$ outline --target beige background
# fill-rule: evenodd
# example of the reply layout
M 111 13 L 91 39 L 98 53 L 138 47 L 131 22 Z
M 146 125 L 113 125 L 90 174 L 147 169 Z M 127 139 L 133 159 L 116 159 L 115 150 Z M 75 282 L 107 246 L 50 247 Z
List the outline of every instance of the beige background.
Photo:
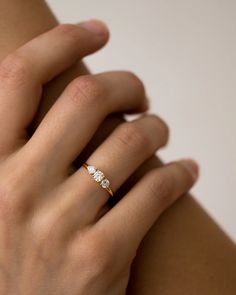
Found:
M 135 72 L 145 81 L 149 95 L 152 99 L 152 110 L 158 113 L 167 120 L 172 130 L 170 146 L 160 154 L 168 161 L 177 157 L 193 156 L 201 163 L 201 179 L 193 191 L 197 198 L 222 227 L 236 240 L 236 99 L 236 0 L 122 0 L 118 1 L 106 0 L 48 0 L 49 3 L 62 22 L 77 22 L 85 19 L 99 18 L 107 22 L 112 33 L 109 45 L 101 52 L 86 60 L 93 72 L 115 69 L 129 69 Z

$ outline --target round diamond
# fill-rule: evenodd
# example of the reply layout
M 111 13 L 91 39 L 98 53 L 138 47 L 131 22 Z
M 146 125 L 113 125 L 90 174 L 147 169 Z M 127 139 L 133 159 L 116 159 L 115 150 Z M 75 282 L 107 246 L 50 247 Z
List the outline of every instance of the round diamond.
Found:
M 104 179 L 103 181 L 102 179 L 101 186 L 104 188 L 108 188 L 110 184 L 109 180 L 108 179 Z
M 91 173 L 91 175 L 94 174 L 96 172 L 96 168 L 93 166 L 88 166 L 87 169 L 90 175 Z
M 101 171 L 97 170 L 93 176 L 95 180 L 95 181 L 99 182 L 103 180 L 104 176 L 104 175 Z

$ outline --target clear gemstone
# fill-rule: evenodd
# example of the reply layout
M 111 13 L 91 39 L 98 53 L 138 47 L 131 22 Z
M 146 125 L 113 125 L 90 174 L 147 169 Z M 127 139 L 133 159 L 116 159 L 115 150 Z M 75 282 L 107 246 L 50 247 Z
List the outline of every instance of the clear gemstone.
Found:
M 96 168 L 93 166 L 88 166 L 87 169 L 90 175 L 91 173 L 91 175 L 94 174 L 96 172 Z
M 93 176 L 95 180 L 95 181 L 99 182 L 103 180 L 104 176 L 104 175 L 101 171 L 97 170 Z
M 103 181 L 102 179 L 101 186 L 104 188 L 108 188 L 110 184 L 109 180 L 108 179 L 104 179 Z

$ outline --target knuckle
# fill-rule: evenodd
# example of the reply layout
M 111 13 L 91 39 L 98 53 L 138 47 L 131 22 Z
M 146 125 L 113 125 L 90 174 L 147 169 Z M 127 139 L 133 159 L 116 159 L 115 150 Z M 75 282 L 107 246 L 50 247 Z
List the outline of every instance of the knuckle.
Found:
M 20 198 L 19 193 L 17 193 L 13 187 L 14 185 L 9 184 L 7 185 L 3 185 L 2 183 L 0 190 L 0 219 L 3 220 L 10 220 L 17 219 L 20 215 L 21 214 L 23 209 L 22 202 L 20 202 Z
M 59 222 L 51 216 L 40 212 L 31 218 L 29 227 L 32 238 L 34 242 L 34 248 L 41 258 L 43 258 L 46 260 L 50 259 L 52 252 L 56 250 L 55 246 L 59 244 L 61 231 L 61 222 Z
M 88 252 L 87 261 L 89 268 L 92 267 L 95 275 L 99 275 L 105 272 L 107 269 L 109 265 L 110 261 L 107 254 L 105 253 L 104 252 L 101 247 L 99 247 L 100 245 L 95 243 L 94 245 L 90 245 Z M 97 250 L 100 249 L 100 251 Z
M 32 194 L 31 188 L 28 188 L 27 184 L 31 181 L 34 183 L 35 177 L 32 172 L 32 165 L 27 164 L 27 161 L 19 165 L 18 158 L 11 158 L 1 171 L 0 178 L 0 218 L 5 218 L 9 220 L 18 220 L 24 217 L 28 214 L 32 204 L 28 196 Z
M 26 218 L 34 205 L 30 196 L 34 193 L 35 198 L 39 196 L 38 192 L 34 190 L 40 184 L 39 177 L 42 172 L 41 168 L 37 169 L 36 173 L 32 172 L 32 167 L 36 164 L 35 160 L 29 159 L 22 161 L 23 153 L 16 153 L 7 159 L 9 161 L 2 163 L 0 171 L 0 217 L 9 220 L 22 220 L 22 218 Z M 28 182 L 32 184 L 30 188 L 28 185 Z M 40 183 L 43 184 L 43 181 Z
M 30 225 L 31 230 L 32 234 L 34 237 L 35 241 L 42 243 L 47 240 L 51 232 L 52 232 L 53 224 L 52 220 L 49 217 L 42 214 L 36 214 L 32 219 Z
M 85 75 L 79 77 L 72 82 L 70 86 L 70 97 L 73 102 L 81 104 L 85 103 L 86 105 L 90 104 L 95 105 L 93 104 L 98 104 L 101 98 L 105 98 L 103 97 L 104 91 L 104 89 L 102 85 L 95 76 L 89 75 Z
M 123 123 L 125 124 L 121 125 L 120 130 L 117 136 L 117 138 L 122 145 L 125 145 L 129 147 L 134 148 L 138 150 L 145 148 L 145 150 L 151 150 L 152 145 L 151 140 L 146 133 L 144 129 L 140 127 L 137 123 Z
M 90 279 L 99 277 L 111 271 L 112 265 L 112 257 L 113 256 L 109 255 L 110 250 L 101 239 L 93 235 L 93 237 L 85 238 L 82 242 L 81 240 L 79 244 L 76 248 L 72 257 L 73 261 L 77 261 L 82 268 L 85 273 L 89 274 Z
M 28 64 L 25 57 L 24 57 L 18 53 L 15 52 L 7 57 L 1 64 L 0 67 L 0 81 L 2 81 L 5 83 L 13 83 L 19 86 L 26 83 L 27 82 L 27 78 L 29 75 L 29 70 Z

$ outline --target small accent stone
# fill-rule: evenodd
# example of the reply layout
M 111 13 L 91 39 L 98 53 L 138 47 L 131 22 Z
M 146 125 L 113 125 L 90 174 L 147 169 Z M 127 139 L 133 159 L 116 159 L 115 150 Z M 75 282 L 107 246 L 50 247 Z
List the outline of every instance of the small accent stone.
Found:
M 99 182 L 103 180 L 104 176 L 104 175 L 101 171 L 97 170 L 93 176 L 95 180 L 95 181 Z
M 92 174 L 96 173 L 96 168 L 93 166 L 88 166 L 87 169 L 89 173 L 89 174 L 94 175 Z
M 104 188 L 108 188 L 110 184 L 109 180 L 107 179 L 103 179 L 101 183 L 101 186 Z

